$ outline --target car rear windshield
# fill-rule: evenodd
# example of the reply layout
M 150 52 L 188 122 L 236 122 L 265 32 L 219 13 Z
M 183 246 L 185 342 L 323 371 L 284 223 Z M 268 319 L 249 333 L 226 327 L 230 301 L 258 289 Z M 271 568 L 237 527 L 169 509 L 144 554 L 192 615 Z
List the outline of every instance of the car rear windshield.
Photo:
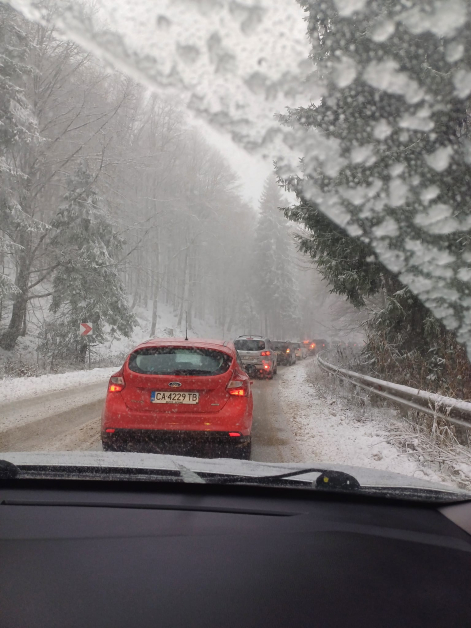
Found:
M 289 346 L 288 343 L 284 342 L 272 342 L 272 348 L 276 351 L 282 351 L 286 350 Z
M 130 370 L 140 374 L 157 375 L 198 375 L 205 376 L 222 374 L 228 370 L 232 361 L 232 357 L 225 353 L 215 350 L 203 348 L 179 347 L 150 347 L 137 350 L 130 355 L 128 366 Z
M 237 350 L 242 351 L 263 351 L 265 348 L 265 343 L 263 340 L 247 339 L 237 339 L 234 343 Z

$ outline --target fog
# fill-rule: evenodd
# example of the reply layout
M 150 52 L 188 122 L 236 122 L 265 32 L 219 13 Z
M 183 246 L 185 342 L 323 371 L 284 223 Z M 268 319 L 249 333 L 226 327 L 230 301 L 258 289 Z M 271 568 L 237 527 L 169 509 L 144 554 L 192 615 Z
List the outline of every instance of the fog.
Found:
M 278 186 L 271 167 L 254 156 L 244 159 L 241 149 L 232 149 L 229 141 L 195 123 L 178 101 L 167 94 L 154 94 L 69 41 L 60 39 L 52 26 L 37 26 L 5 6 L 2 11 L 7 43 L 16 49 L 9 83 L 3 86 L 17 112 L 2 144 L 3 169 L 1 263 L 0 346 L 8 352 L 24 349 L 24 338 L 49 364 L 84 360 L 85 347 L 78 337 L 79 322 L 92 322 L 97 344 L 122 336 L 135 337 L 136 326 L 144 337 L 162 333 L 163 321 L 170 330 L 209 328 L 226 339 L 245 333 L 263 334 L 275 339 L 299 340 L 321 334 L 330 336 L 338 331 L 332 318 L 332 297 L 307 259 L 297 252 L 294 228 L 280 210 L 293 200 Z

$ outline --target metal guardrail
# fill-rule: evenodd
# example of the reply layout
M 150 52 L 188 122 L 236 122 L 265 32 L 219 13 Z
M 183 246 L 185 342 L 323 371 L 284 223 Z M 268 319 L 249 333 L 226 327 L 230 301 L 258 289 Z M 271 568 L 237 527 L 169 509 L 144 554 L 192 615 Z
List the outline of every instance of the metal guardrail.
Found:
M 379 396 L 406 407 L 411 408 L 471 429 L 471 403 L 432 393 L 385 381 L 344 369 L 328 363 L 319 356 L 317 356 L 318 365 L 325 371 Z

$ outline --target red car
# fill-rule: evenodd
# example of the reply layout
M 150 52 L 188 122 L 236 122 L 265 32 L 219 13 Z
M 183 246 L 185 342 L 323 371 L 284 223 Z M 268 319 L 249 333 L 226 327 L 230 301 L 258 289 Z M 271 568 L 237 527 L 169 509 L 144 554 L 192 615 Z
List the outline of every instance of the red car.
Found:
M 101 437 L 104 451 L 156 451 L 160 453 L 177 453 L 187 455 L 209 455 L 220 457 L 224 455 L 246 459 L 250 458 L 253 400 L 250 379 L 239 363 L 237 353 L 232 342 L 201 340 L 154 339 L 141 344 L 130 353 L 120 371 L 110 378 L 102 419 Z

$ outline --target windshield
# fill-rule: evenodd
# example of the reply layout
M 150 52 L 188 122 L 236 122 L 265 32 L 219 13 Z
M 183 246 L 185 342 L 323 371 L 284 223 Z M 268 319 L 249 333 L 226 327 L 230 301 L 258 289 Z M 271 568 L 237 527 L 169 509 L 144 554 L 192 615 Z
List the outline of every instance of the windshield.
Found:
M 240 2 L 178 2 L 147 0 L 7 0 L 0 9 L 0 460 L 12 454 L 100 453 L 100 461 L 134 453 L 161 459 L 175 452 L 159 441 L 179 435 L 189 465 L 220 458 L 228 469 L 235 459 L 258 465 L 277 463 L 326 469 L 325 464 L 366 468 L 384 479 L 389 472 L 458 489 L 471 489 L 471 3 L 467 0 L 263 0 Z
M 235 348 L 240 351 L 263 351 L 265 348 L 265 342 L 261 340 L 254 340 L 238 339 L 234 341 Z
M 132 353 L 129 358 L 128 367 L 131 371 L 142 374 L 155 375 L 217 375 L 227 371 L 232 361 L 230 356 L 221 352 L 208 349 L 169 347 L 158 348 L 151 347 L 140 349 Z
M 288 343 L 284 342 L 278 342 L 274 341 L 276 342 L 272 342 L 272 348 L 276 351 L 284 351 L 289 347 Z

